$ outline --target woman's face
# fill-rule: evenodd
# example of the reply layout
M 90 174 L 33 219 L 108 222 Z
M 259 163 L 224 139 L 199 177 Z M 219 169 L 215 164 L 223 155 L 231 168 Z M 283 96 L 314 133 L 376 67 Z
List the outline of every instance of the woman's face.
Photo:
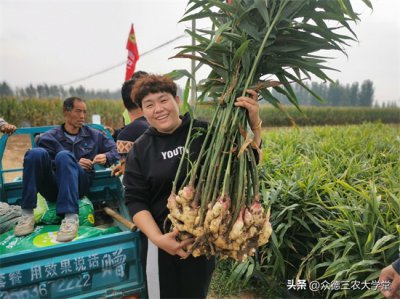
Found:
M 158 132 L 165 133 L 173 133 L 180 125 L 182 121 L 179 117 L 179 97 L 177 96 L 174 98 L 171 93 L 163 92 L 157 93 L 151 93 L 144 97 L 142 101 L 142 107 L 143 113 L 145 117 L 151 126 L 155 128 Z

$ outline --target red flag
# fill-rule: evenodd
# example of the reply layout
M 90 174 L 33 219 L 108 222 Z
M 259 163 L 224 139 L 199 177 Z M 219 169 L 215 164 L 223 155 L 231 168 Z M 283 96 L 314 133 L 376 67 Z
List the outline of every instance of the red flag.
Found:
M 127 60 L 126 69 L 125 81 L 129 80 L 133 74 L 135 70 L 136 62 L 137 62 L 139 58 L 139 54 L 137 46 L 135 33 L 134 28 L 132 23 L 130 32 L 128 38 L 128 40 L 126 46 L 127 51 L 128 49 L 128 56 Z

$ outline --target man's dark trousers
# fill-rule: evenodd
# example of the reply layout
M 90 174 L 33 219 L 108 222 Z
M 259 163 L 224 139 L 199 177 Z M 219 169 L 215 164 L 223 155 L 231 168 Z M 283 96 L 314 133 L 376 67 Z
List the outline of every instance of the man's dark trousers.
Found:
M 37 193 L 39 192 L 46 200 L 56 202 L 56 210 L 58 215 L 62 215 L 66 213 L 71 213 L 78 214 L 79 210 L 78 199 L 86 194 L 89 189 L 92 179 L 92 175 L 84 171 L 72 153 L 64 150 L 57 153 L 52 164 L 49 153 L 43 148 L 33 148 L 26 153 L 24 158 L 23 179 L 23 185 L 21 205 L 22 209 L 32 209 L 36 208 L 37 202 Z

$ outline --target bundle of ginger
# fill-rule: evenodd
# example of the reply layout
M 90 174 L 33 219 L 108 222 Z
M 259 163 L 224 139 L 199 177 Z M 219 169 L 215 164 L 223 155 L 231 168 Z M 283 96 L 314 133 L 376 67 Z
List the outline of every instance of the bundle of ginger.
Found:
M 172 223 L 173 227 L 179 230 L 181 239 L 194 238 L 194 242 L 187 250 L 195 257 L 202 255 L 214 255 L 224 259 L 229 257 L 238 261 L 242 261 L 255 254 L 256 248 L 267 243 L 272 231 L 271 225 L 269 221 L 269 210 L 265 212 L 259 201 L 255 200 L 251 206 L 247 207 L 242 207 L 238 216 L 234 221 L 230 208 L 231 201 L 229 195 L 220 196 L 213 205 L 209 205 L 204 217 L 202 217 L 200 208 L 194 199 L 194 191 L 192 187 L 186 185 L 176 196 L 173 192 L 168 200 L 167 206 L 170 211 L 168 217 Z

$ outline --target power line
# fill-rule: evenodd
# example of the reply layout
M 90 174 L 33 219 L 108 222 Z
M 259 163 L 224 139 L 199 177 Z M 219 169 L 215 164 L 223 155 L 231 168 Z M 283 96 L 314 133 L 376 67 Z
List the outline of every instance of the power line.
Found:
M 126 64 L 126 60 L 123 61 L 115 65 L 109 67 L 97 72 L 78 79 L 73 80 L 69 82 L 61 84 L 62 86 L 69 85 L 88 79 L 96 76 L 109 71 L 122 65 Z M 184 37 L 185 37 L 185 34 L 182 34 L 154 48 L 147 51 L 140 55 L 140 57 L 144 56 L 153 52 L 171 43 Z

